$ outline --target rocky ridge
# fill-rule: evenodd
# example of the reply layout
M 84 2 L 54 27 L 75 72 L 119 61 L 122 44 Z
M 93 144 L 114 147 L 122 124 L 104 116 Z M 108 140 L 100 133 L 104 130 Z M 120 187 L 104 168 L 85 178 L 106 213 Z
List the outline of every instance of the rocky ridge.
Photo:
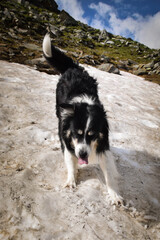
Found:
M 34 66 L 41 71 L 46 71 L 53 74 L 55 71 L 50 69 L 42 57 L 42 51 L 41 46 L 44 35 L 48 30 L 53 38 L 53 43 L 64 50 L 78 62 L 98 67 L 106 71 L 118 73 L 119 75 L 119 69 L 131 72 L 137 75 L 144 75 L 158 83 L 160 82 L 160 50 L 149 49 L 148 47 L 129 38 L 129 39 L 109 33 L 105 30 L 102 31 L 95 29 L 72 18 L 67 12 L 58 10 L 58 6 L 54 0 L 36 1 L 38 0 L 30 1 L 20 0 L 6 1 L 2 0 L 0 3 L 0 13 L 1 17 L 0 24 L 0 34 L 1 38 L 0 43 L 0 59 L 28 64 Z

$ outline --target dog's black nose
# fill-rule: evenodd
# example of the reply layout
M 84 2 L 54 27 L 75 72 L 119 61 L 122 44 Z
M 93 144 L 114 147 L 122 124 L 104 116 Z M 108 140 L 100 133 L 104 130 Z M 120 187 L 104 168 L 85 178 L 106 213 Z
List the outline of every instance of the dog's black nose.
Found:
M 79 155 L 81 159 L 86 159 L 88 156 L 87 152 L 83 150 L 80 150 Z

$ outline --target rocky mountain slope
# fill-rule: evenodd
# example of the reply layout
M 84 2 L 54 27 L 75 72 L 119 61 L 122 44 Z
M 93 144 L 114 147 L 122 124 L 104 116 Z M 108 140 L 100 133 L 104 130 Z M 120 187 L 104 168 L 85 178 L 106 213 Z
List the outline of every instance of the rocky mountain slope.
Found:
M 76 61 L 98 67 L 101 69 L 111 72 L 119 73 L 119 69 L 132 72 L 135 74 L 144 76 L 150 80 L 159 83 L 160 81 L 160 51 L 158 50 L 150 49 L 142 44 L 136 42 L 131 39 L 127 39 L 120 36 L 116 36 L 103 30 L 101 31 L 90 27 L 77 21 L 64 11 L 59 11 L 57 5 L 54 0 L 37 1 L 13 0 L 14 1 L 2 0 L 0 2 L 0 59 L 33 65 L 41 71 L 45 71 L 53 73 L 53 70 L 49 70 L 49 68 L 42 58 L 42 51 L 41 47 L 44 34 L 49 30 L 53 38 L 53 43 L 57 46 L 68 52 Z

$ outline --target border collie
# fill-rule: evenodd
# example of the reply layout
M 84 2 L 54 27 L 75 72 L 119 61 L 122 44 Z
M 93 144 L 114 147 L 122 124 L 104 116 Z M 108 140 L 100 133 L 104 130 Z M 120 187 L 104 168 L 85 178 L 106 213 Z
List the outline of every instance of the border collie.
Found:
M 93 158 L 98 161 L 104 174 L 109 194 L 114 202 L 118 204 L 122 203 L 123 199 L 119 194 L 118 183 L 119 176 L 116 168 L 115 161 L 109 149 L 109 126 L 104 108 L 98 97 L 97 81 L 86 72 L 84 68 L 75 63 L 74 61 L 57 48 L 52 45 L 49 34 L 46 34 L 43 41 L 43 52 L 45 57 L 49 64 L 58 70 L 62 74 L 57 85 L 56 94 L 56 112 L 59 122 L 59 136 L 64 157 L 68 173 L 68 177 L 65 186 L 76 187 L 77 164 L 78 165 L 88 164 Z

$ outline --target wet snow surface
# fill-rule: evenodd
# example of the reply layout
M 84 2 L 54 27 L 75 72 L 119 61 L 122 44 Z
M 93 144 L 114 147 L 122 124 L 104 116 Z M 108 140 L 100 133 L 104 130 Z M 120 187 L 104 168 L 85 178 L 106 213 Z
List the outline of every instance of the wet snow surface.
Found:
M 71 190 L 62 188 L 67 175 L 59 143 L 57 132 L 57 120 L 55 114 L 55 91 L 58 77 L 39 72 L 22 65 L 0 61 L 0 104 L 1 108 L 0 117 L 0 192 L 0 239 L 33 240 L 63 240 L 67 239 L 82 240 L 92 240 L 125 239 L 129 240 L 142 239 L 160 239 L 160 116 L 160 87 L 128 73 L 122 72 L 120 76 L 103 72 L 92 67 L 86 67 L 87 71 L 93 76 L 97 78 L 99 83 L 99 94 L 107 112 L 110 126 L 110 134 L 111 150 L 115 157 L 118 170 L 122 178 L 120 185 L 121 192 L 126 202 L 126 206 L 116 207 L 110 203 L 108 194 L 103 181 L 103 175 L 98 165 L 92 164 L 79 169 L 77 189 Z

